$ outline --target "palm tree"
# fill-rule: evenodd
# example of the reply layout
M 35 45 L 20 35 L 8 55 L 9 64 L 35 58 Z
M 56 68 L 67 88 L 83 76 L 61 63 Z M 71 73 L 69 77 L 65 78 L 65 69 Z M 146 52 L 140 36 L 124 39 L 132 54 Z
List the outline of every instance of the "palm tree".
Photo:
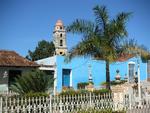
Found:
M 121 47 L 122 53 L 128 54 L 132 54 L 134 56 L 140 55 L 140 56 L 143 61 L 143 62 L 147 62 L 150 58 L 150 52 L 148 48 L 143 45 L 136 44 L 138 43 L 133 39 L 129 39 L 131 40 L 125 40 L 122 45 Z
M 77 19 L 71 24 L 67 27 L 67 31 L 70 32 L 80 34 L 82 34 L 83 37 L 81 42 L 71 49 L 70 53 L 68 56 L 69 59 L 71 59 L 76 56 L 91 56 L 98 60 L 105 60 L 106 62 L 106 76 L 107 88 L 110 89 L 110 76 L 109 67 L 110 63 L 116 60 L 119 54 L 119 51 L 122 39 L 127 36 L 128 32 L 127 34 L 126 26 L 125 25 L 130 15 L 130 13 L 126 13 L 122 12 L 117 15 L 115 19 L 110 19 L 108 12 L 105 6 L 98 6 L 98 5 L 93 8 L 93 9 L 95 16 L 95 22 L 89 21 L 87 20 Z

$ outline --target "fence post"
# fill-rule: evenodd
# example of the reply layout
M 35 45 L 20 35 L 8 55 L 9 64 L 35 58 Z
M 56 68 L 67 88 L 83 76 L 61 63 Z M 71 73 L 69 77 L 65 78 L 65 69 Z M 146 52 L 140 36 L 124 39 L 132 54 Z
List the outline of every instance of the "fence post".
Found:
M 92 100 L 91 91 L 90 94 L 90 107 L 93 107 L 91 106 L 92 104 Z
M 62 96 L 59 97 L 60 101 L 60 113 L 63 113 L 62 106 Z
M 129 107 L 130 111 L 132 107 L 131 95 L 130 93 L 129 95 Z
M 51 97 L 52 99 L 51 94 L 49 100 L 50 98 L 49 103 L 49 105 L 50 113 L 52 113 L 52 108 L 51 101 L 52 103 Z
M 2 107 L 3 101 L 2 97 L 0 97 L 0 113 L 2 113 Z

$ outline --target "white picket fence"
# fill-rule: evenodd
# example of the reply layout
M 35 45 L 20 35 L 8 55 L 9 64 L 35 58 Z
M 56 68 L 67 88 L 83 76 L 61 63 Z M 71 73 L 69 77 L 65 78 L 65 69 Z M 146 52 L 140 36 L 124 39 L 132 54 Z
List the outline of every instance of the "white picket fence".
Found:
M 87 93 L 89 94 L 72 95 L 62 96 L 58 96 L 40 97 L 34 97 L 30 98 L 22 97 L 12 97 L 6 96 L 0 97 L 0 113 L 77 113 L 83 109 L 86 110 L 90 109 L 88 108 L 103 110 L 110 109 L 114 111 L 124 110 L 128 112 L 126 113 L 134 113 L 135 109 L 136 111 L 136 113 L 138 113 L 137 111 L 137 107 L 138 109 L 143 111 L 141 113 L 150 113 L 150 104 L 148 103 L 142 103 L 142 106 L 139 107 L 134 105 L 133 103 L 134 106 L 130 106 L 133 105 L 131 104 L 129 103 L 129 99 L 126 95 L 123 102 L 116 102 L 113 100 L 113 96 L 112 94 L 96 95 L 92 93 Z
M 20 97 L 7 97 L 9 96 L 0 97 L 0 113 L 68 113 L 75 112 L 79 111 L 83 109 L 87 109 L 90 107 L 92 107 L 94 109 L 110 109 L 114 108 L 115 103 L 114 105 L 113 101 L 112 96 L 111 94 L 97 95 L 90 93 L 88 94 L 74 95 L 62 96 L 58 96 L 40 97 L 34 97 L 30 98 Z M 118 103 L 117 108 L 119 108 L 119 104 L 121 105 L 124 103 Z M 121 106 L 120 108 L 122 108 Z

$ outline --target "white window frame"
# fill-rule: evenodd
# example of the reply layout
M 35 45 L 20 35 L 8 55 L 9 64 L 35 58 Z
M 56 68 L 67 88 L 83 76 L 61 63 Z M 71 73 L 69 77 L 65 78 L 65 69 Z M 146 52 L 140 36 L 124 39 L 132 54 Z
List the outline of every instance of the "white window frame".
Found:
M 63 69 L 69 69 L 70 70 L 70 74 L 69 77 L 70 75 L 70 80 L 69 87 L 72 87 L 72 69 L 68 68 L 63 68 L 62 70 L 63 72 Z M 62 75 L 63 77 L 63 74 Z M 63 86 L 63 85 L 62 84 L 62 86 Z
M 72 87 L 72 70 L 71 68 L 70 77 L 70 87 Z
M 134 64 L 135 65 L 134 68 L 134 75 L 135 73 L 136 67 L 136 63 L 132 61 L 131 61 L 129 62 L 128 63 L 127 67 L 128 79 L 128 84 L 129 82 L 129 64 Z

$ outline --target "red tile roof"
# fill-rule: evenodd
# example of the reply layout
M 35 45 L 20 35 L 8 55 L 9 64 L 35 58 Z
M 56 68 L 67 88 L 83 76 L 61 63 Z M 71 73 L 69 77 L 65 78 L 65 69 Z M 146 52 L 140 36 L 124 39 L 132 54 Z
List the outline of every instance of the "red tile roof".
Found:
M 117 61 L 122 62 L 126 61 L 131 58 L 135 56 L 131 54 L 123 54 L 121 55 L 120 56 L 117 60 Z
M 6 67 L 4 66 L 9 67 L 15 67 L 13 66 L 22 67 L 38 67 L 39 65 L 34 62 L 30 61 L 23 57 L 18 54 L 14 51 L 0 50 L 0 67 L 3 67 L 1 66 Z

